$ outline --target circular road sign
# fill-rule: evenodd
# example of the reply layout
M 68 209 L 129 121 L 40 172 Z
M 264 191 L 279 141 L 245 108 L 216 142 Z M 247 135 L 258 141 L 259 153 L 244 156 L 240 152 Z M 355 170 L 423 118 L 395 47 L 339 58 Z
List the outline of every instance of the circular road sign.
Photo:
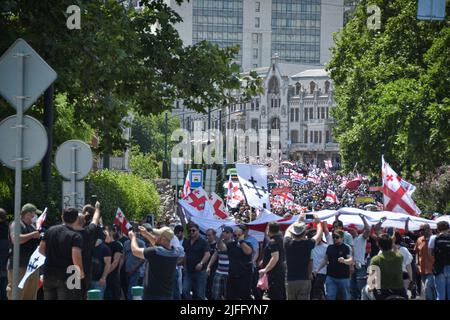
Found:
M 92 166 L 93 160 L 92 152 L 90 146 L 84 142 L 79 140 L 68 140 L 59 146 L 57 150 L 55 160 L 55 164 L 60 174 L 65 178 L 69 180 L 73 178 L 73 172 L 76 172 L 75 180 L 80 180 L 87 176 L 91 170 Z

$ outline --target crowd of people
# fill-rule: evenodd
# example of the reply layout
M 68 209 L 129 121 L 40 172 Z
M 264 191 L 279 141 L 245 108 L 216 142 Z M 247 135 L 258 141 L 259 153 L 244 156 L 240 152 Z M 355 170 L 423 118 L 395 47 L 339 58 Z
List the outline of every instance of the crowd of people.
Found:
M 419 296 L 428 300 L 445 300 L 450 298 L 450 244 L 449 223 L 440 221 L 434 234 L 427 223 L 416 232 L 409 232 L 407 220 L 403 231 L 382 228 L 383 219 L 371 228 L 362 214 L 363 230 L 344 228 L 338 214 L 331 227 L 314 215 L 314 223 L 305 223 L 306 213 L 299 214 L 297 221 L 285 229 L 276 222 L 268 222 L 264 241 L 260 242 L 250 234 L 245 222 L 232 227 L 223 225 L 220 230 L 202 230 L 194 223 L 172 226 L 158 225 L 158 229 L 146 223 L 133 223 L 133 228 L 123 234 L 121 227 L 102 225 L 99 201 L 95 206 L 86 205 L 81 212 L 72 208 L 65 209 L 61 216 L 62 223 L 45 230 L 36 230 L 35 219 L 38 209 L 32 204 L 24 205 L 21 212 L 19 278 L 25 274 L 31 256 L 38 246 L 39 252 L 46 257 L 44 265 L 28 277 L 23 289 L 19 289 L 19 299 L 72 300 L 87 299 L 90 290 L 98 290 L 103 300 L 133 299 L 131 288 L 143 285 L 143 299 L 150 300 L 240 300 L 309 300 L 410 299 Z M 0 267 L 1 299 L 11 299 L 14 231 L 14 223 L 8 224 L 5 211 L 0 208 Z M 69 285 L 71 265 L 78 270 L 81 286 Z

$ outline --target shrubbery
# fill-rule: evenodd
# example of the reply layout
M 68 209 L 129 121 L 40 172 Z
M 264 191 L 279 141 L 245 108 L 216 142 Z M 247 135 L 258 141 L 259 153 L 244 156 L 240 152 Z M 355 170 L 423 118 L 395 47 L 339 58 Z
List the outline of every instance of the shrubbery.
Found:
M 160 202 L 159 196 L 153 183 L 143 179 L 134 174 L 108 170 L 102 170 L 90 174 L 86 179 L 86 199 L 90 199 L 91 195 L 97 195 L 98 199 L 101 202 L 102 208 L 103 223 L 112 223 L 118 207 L 120 207 L 126 216 L 128 221 L 135 220 L 141 220 L 148 214 L 152 213 L 156 216 Z

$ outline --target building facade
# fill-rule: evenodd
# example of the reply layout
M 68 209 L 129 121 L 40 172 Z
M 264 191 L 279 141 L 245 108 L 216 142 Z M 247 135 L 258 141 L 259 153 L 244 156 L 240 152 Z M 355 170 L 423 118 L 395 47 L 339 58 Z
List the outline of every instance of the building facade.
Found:
M 281 159 L 299 160 L 305 163 L 312 163 L 323 166 L 323 160 L 331 160 L 335 165 L 340 162 L 339 157 L 339 147 L 333 136 L 332 130 L 335 122 L 331 115 L 331 111 L 335 106 L 332 82 L 326 71 L 320 66 L 313 67 L 308 65 L 293 65 L 280 62 L 276 54 L 272 59 L 270 67 L 256 69 L 257 73 L 264 78 L 264 94 L 255 97 L 249 102 L 219 107 L 211 111 L 211 129 L 220 129 L 224 134 L 226 129 L 258 130 L 265 129 L 270 133 L 273 129 L 279 130 L 280 140 Z M 208 129 L 208 116 L 176 108 L 174 112 L 179 113 L 182 120 L 182 127 L 191 131 Z
M 207 40 L 220 46 L 239 45 L 240 51 L 237 60 L 241 65 L 243 71 L 270 65 L 270 58 L 277 52 L 282 62 L 300 64 L 325 64 L 330 58 L 330 49 L 333 45 L 332 33 L 337 31 L 343 26 L 345 9 L 343 0 L 262 0 L 258 1 L 242 0 L 194 0 L 178 5 L 175 0 L 166 0 L 167 4 L 171 6 L 183 19 L 182 23 L 175 25 L 185 45 L 191 45 L 203 40 Z

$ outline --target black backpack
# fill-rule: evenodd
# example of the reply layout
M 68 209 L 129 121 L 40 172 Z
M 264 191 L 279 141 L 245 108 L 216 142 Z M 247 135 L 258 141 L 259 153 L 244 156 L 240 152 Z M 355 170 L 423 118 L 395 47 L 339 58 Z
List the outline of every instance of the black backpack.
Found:
M 435 240 L 434 252 L 435 262 L 433 266 L 433 273 L 436 275 L 442 273 L 445 265 L 450 265 L 450 233 L 444 233 L 437 236 Z

